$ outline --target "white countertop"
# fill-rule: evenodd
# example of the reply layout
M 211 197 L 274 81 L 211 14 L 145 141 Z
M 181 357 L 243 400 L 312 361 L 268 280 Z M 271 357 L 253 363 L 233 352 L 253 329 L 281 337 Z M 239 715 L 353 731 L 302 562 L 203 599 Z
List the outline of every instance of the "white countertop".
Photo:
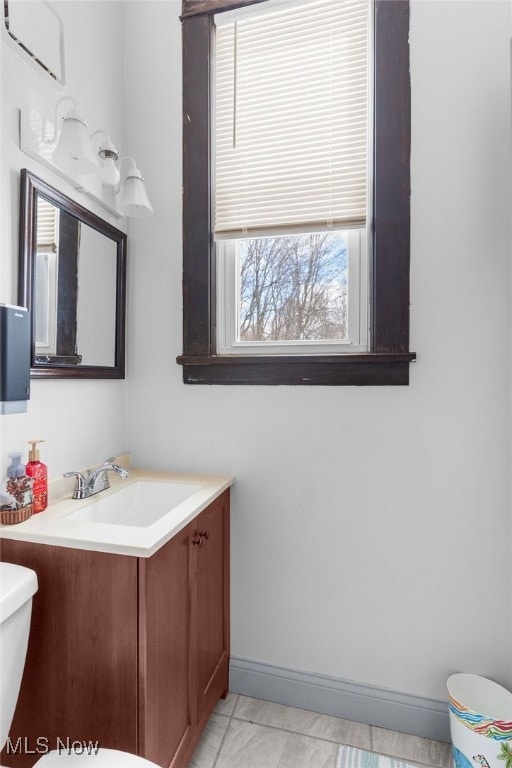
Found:
M 73 500 L 70 495 L 74 482 L 57 480 L 50 487 L 50 503 L 45 511 L 34 515 L 24 522 L 14 525 L 0 525 L 0 538 L 141 557 L 149 557 L 181 530 L 216 498 L 234 482 L 234 478 L 226 475 L 213 475 L 143 470 L 130 468 L 128 479 L 124 480 L 109 472 L 111 488 L 84 500 Z M 68 519 L 67 515 L 96 501 L 99 497 L 103 497 L 140 480 L 150 481 L 195 484 L 200 486 L 197 491 L 176 506 L 150 526 L 142 527 Z

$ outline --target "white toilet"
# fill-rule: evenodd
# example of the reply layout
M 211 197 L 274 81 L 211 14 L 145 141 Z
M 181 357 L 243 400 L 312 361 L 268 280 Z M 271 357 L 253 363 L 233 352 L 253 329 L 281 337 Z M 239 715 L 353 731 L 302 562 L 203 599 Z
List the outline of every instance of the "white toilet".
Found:
M 29 637 L 32 602 L 32 598 L 38 587 L 36 572 L 15 564 L 0 562 L 0 751 L 5 746 L 15 709 L 23 673 Z M 66 751 L 50 751 L 39 759 L 33 768 L 85 768 L 90 765 L 99 768 L 160 768 L 153 763 L 143 758 L 117 750 L 100 748 L 96 754 L 78 753 L 70 753 Z
M 1 562 L 0 567 L 0 750 L 6 744 L 19 692 L 27 650 L 30 626 L 32 598 L 38 586 L 36 573 L 31 570 L 13 564 Z

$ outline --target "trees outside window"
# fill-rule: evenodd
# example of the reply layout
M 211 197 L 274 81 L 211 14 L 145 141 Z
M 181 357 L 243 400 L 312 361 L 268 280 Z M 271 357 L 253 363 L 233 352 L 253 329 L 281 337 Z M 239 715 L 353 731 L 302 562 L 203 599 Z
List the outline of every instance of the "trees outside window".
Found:
M 320 233 L 270 238 L 255 238 L 242 241 L 240 247 L 240 341 L 289 341 L 332 339 L 347 339 L 348 275 L 348 253 L 345 238 L 337 234 Z

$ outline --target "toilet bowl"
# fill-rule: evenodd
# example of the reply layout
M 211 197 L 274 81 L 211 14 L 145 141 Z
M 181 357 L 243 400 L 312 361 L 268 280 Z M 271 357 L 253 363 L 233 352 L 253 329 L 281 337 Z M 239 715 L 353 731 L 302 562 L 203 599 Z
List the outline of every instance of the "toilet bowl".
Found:
M 38 588 L 37 577 L 34 571 L 24 567 L 10 563 L 0 562 L 0 751 L 6 745 L 19 693 L 28 644 L 32 604 L 32 598 Z M 40 768 L 85 768 L 94 766 L 98 768 L 160 768 L 153 763 L 141 757 L 117 750 L 101 748 L 96 752 L 89 753 L 85 752 L 77 753 L 65 750 L 51 751 L 39 758 L 34 765 Z

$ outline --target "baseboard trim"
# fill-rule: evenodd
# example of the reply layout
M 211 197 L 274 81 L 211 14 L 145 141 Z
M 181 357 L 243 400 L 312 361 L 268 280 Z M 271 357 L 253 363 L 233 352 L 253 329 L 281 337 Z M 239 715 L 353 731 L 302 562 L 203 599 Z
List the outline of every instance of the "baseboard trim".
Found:
M 231 657 L 230 668 L 230 691 L 244 695 L 317 712 L 431 739 L 450 742 L 448 703 L 398 692 L 391 690 L 310 673 L 297 671 L 236 657 Z

